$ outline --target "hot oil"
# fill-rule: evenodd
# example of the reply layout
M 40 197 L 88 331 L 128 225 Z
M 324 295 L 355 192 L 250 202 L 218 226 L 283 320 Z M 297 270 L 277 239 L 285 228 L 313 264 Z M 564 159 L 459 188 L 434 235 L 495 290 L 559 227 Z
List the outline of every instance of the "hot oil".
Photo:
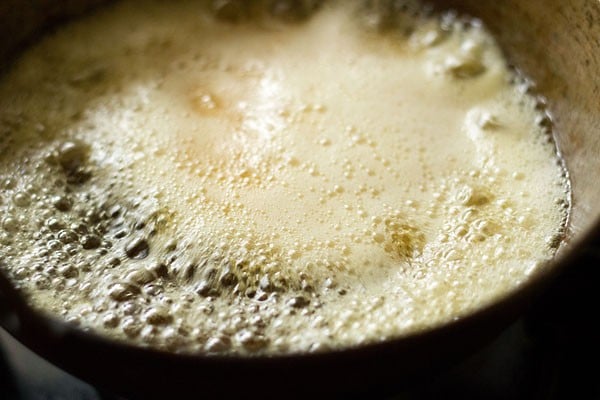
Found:
M 363 2 L 264 8 L 259 1 L 210 10 L 196 2 L 124 1 L 48 36 L 21 57 L 0 83 L 2 265 L 34 306 L 118 339 L 171 350 L 255 354 L 314 351 L 361 344 L 409 334 L 458 318 L 514 290 L 554 255 L 565 225 L 568 207 L 568 181 L 550 136 L 548 117 L 527 90 L 527 82 L 509 69 L 495 41 L 477 21 L 452 14 L 432 15 L 425 6 L 408 1 L 403 8 L 363 6 Z

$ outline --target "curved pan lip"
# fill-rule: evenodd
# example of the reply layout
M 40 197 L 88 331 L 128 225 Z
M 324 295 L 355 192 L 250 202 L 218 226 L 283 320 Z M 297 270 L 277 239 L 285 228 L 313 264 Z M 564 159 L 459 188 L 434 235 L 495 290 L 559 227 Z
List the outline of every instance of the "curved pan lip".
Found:
M 462 330 L 473 324 L 502 313 L 507 313 L 510 320 L 515 319 L 526 306 L 566 268 L 575 265 L 582 252 L 591 241 L 600 236 L 600 217 L 587 232 L 579 234 L 579 238 L 565 249 L 536 273 L 506 295 L 458 318 L 429 328 L 386 340 L 348 347 L 342 347 L 319 352 L 275 353 L 271 355 L 227 355 L 204 353 L 177 353 L 166 350 L 142 346 L 111 338 L 92 331 L 87 331 L 53 316 L 46 315 L 27 306 L 22 296 L 13 287 L 10 293 L 4 294 L 13 313 L 12 318 L 0 318 L 0 325 L 16 339 L 43 357 L 47 358 L 42 344 L 53 335 L 58 340 L 73 338 L 82 339 L 92 345 L 98 345 L 127 353 L 135 353 L 154 358 L 170 359 L 184 363 L 197 361 L 220 364 L 228 363 L 242 365 L 248 364 L 289 362 L 298 361 L 314 361 L 379 352 L 393 347 L 399 349 L 412 347 L 416 343 L 445 336 Z M 6 289 L 7 278 L 0 269 L 0 289 Z M 27 329 L 31 325 L 35 327 L 35 331 L 30 333 Z

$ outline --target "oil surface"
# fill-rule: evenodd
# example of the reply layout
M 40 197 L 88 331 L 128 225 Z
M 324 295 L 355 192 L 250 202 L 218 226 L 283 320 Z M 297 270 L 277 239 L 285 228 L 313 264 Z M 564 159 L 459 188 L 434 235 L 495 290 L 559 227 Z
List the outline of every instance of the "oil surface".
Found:
M 365 2 L 337 2 L 297 9 L 225 2 L 214 10 L 199 2 L 123 1 L 52 33 L 24 54 L 0 81 L 0 264 L 36 307 L 92 330 L 137 344 L 188 352 L 259 354 L 316 351 L 388 339 L 427 329 L 462 316 L 514 290 L 554 254 L 566 222 L 569 185 L 549 133 L 550 122 L 536 98 L 528 94 L 527 83 L 509 69 L 495 41 L 477 21 L 452 14 L 431 15 L 425 6 L 406 1 L 399 9 L 368 7 Z

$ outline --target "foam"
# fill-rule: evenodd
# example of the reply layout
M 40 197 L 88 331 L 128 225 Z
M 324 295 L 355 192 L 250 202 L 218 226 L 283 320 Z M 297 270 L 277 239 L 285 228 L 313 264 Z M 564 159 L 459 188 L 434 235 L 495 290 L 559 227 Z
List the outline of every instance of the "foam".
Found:
M 227 352 L 246 354 L 319 351 L 405 335 L 452 320 L 511 292 L 553 256 L 567 218 L 568 183 L 534 98 L 523 89 L 525 84 L 508 68 L 496 43 L 478 21 L 418 12 L 389 14 L 376 20 L 357 2 L 301 10 L 302 21 L 276 13 L 283 21 L 250 13 L 246 22 L 224 22 L 194 2 L 124 1 L 57 31 L 26 52 L 0 82 L 0 176 L 3 183 L 0 247 L 4 268 L 29 297 L 32 304 L 82 326 L 122 340 L 178 351 Z

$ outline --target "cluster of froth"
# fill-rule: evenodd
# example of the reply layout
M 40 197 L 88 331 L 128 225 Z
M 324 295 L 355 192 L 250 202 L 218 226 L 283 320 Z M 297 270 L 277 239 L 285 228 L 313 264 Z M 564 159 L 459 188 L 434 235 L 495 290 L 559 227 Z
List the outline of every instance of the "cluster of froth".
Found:
M 207 2 L 121 1 L 49 36 L 24 54 L 0 81 L 0 267 L 28 297 L 32 305 L 82 327 L 137 344 L 182 352 L 258 354 L 317 351 L 398 337 L 447 322 L 510 292 L 552 257 L 561 239 L 568 211 L 568 181 L 551 139 L 551 123 L 541 102 L 528 93 L 528 83 L 509 70 L 498 47 L 478 21 L 449 12 L 439 16 L 417 1 L 215 1 Z

